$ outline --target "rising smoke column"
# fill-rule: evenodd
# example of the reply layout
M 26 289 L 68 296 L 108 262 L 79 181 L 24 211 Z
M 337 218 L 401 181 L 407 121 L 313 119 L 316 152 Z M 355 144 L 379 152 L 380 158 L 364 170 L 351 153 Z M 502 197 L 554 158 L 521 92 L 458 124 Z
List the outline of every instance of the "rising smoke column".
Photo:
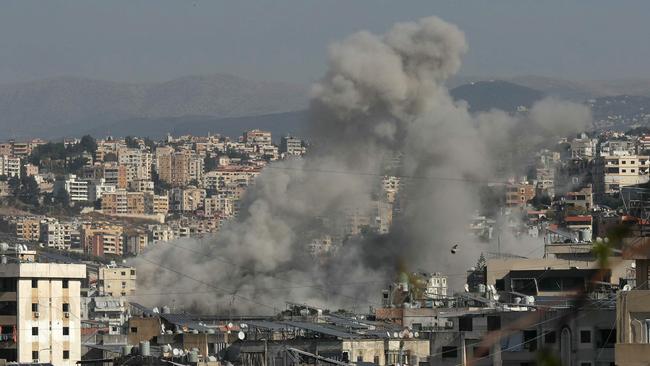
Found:
M 477 182 L 493 178 L 493 151 L 512 138 L 511 130 L 525 122 L 496 110 L 476 117 L 469 114 L 466 104 L 453 102 L 443 83 L 458 70 L 467 47 L 463 33 L 455 26 L 433 16 L 414 22 L 398 23 L 382 36 L 362 31 L 330 46 L 328 69 L 323 79 L 313 86 L 310 110 L 310 124 L 316 145 L 307 158 L 274 163 L 263 172 L 246 194 L 239 219 L 227 224 L 213 239 L 184 240 L 158 245 L 133 261 L 139 270 L 139 291 L 143 303 L 157 305 L 173 301 L 178 307 L 212 313 L 228 311 L 272 313 L 283 308 L 284 301 L 307 302 L 336 308 L 345 306 L 365 310 L 368 305 L 378 305 L 379 291 L 394 274 L 396 263 L 405 262 L 409 268 L 451 273 L 458 277 L 486 248 L 466 235 L 468 218 L 478 208 Z M 347 242 L 334 258 L 325 264 L 314 263 L 305 249 L 312 239 L 331 233 L 330 219 L 340 218 L 348 207 L 365 207 L 371 200 L 384 160 L 401 153 L 402 163 L 399 174 L 407 177 L 403 197 L 403 211 L 389 234 Z M 455 243 L 463 243 L 460 254 L 452 257 L 448 249 Z

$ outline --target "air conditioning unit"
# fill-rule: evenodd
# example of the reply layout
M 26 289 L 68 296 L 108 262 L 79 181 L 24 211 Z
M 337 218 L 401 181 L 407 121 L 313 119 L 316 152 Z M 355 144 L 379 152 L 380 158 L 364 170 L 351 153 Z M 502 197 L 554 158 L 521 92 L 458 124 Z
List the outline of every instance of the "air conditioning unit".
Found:
M 40 313 L 38 312 L 33 312 L 33 316 L 36 318 L 39 318 L 40 317 Z
M 69 318 L 70 317 L 70 313 L 68 312 L 64 312 L 64 316 L 65 318 Z

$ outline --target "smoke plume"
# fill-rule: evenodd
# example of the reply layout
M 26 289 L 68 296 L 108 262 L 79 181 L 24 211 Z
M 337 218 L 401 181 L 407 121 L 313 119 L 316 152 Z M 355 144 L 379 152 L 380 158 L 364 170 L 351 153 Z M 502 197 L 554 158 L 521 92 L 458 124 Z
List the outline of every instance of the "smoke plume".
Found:
M 303 302 L 334 308 L 345 307 L 360 310 L 379 305 L 380 290 L 394 275 L 399 262 L 409 270 L 422 270 L 448 273 L 452 284 L 463 284 L 465 270 L 475 262 L 479 253 L 491 250 L 488 244 L 480 243 L 466 232 L 470 217 L 479 208 L 478 190 L 481 184 L 501 178 L 495 170 L 496 163 L 516 139 L 536 141 L 582 128 L 589 116 L 584 107 L 550 100 L 541 101 L 527 117 L 515 117 L 498 110 L 472 116 L 465 104 L 453 101 L 444 85 L 446 80 L 457 72 L 467 47 L 463 33 L 455 26 L 435 17 L 428 17 L 415 22 L 397 23 L 384 35 L 360 32 L 330 46 L 328 69 L 322 80 L 313 86 L 309 120 L 316 144 L 308 156 L 299 160 L 288 160 L 271 164 L 248 190 L 238 219 L 228 223 L 212 238 L 158 244 L 133 262 L 138 268 L 140 302 L 153 305 L 173 303 L 187 310 L 209 312 L 271 313 L 284 308 L 284 301 Z M 399 209 L 389 233 L 345 237 L 345 215 L 356 208 L 367 207 L 377 200 L 378 187 L 387 164 L 398 156 L 400 163 L 390 173 L 402 176 L 402 187 L 398 200 Z M 327 237 L 340 245 L 323 260 L 313 260 L 307 249 L 311 242 Z M 460 243 L 458 254 L 450 254 L 450 247 Z

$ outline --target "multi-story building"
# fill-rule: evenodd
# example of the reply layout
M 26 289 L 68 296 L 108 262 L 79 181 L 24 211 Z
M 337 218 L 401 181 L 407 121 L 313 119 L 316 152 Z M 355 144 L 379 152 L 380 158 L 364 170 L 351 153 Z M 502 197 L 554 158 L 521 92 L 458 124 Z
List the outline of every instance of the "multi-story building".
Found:
M 272 145 L 272 137 L 271 132 L 255 129 L 244 132 L 243 137 L 243 142 L 247 144 L 256 145 Z
M 145 194 L 145 204 L 147 209 L 147 213 L 157 215 L 161 214 L 166 216 L 169 211 L 169 197 L 166 195 L 156 195 L 152 193 L 148 192 L 148 194 Z
M 111 193 L 106 193 L 103 195 L 101 207 L 103 213 L 113 215 L 119 214 L 138 215 L 142 215 L 146 213 L 145 198 L 145 192 L 130 192 L 120 189 Z
M 204 189 L 190 186 L 186 188 L 173 188 L 170 192 L 170 197 L 171 209 L 174 211 L 189 211 L 187 212 L 195 211 L 203 206 L 206 195 L 206 190 Z
M 575 139 L 570 142 L 571 157 L 575 159 L 591 159 L 596 156 L 597 146 L 597 139 L 593 139 L 589 137 L 584 134 L 583 133 L 580 137 Z
M 298 138 L 289 136 L 285 136 L 281 138 L 280 147 L 279 152 L 289 156 L 299 156 L 304 154 L 306 150 L 302 140 Z
M 70 249 L 72 242 L 71 233 L 73 229 L 71 223 L 63 223 L 59 222 L 54 219 L 50 219 L 48 220 L 42 220 L 40 227 L 40 242 L 49 248 L 66 249 L 64 250 Z
M 196 176 L 202 174 L 202 163 L 199 167 L 197 160 L 193 160 L 192 152 L 188 150 L 176 151 L 169 147 L 160 147 L 156 149 L 156 167 L 158 174 L 160 180 L 176 187 L 187 185 L 192 179 L 191 171 Z
M 21 165 L 20 158 L 11 157 L 3 154 L 0 158 L 0 174 L 9 177 L 19 177 L 20 179 L 21 173 Z
M 517 207 L 520 208 L 525 208 L 528 201 L 532 200 L 535 196 L 535 188 L 532 184 L 524 183 L 518 184 L 512 184 L 506 186 L 506 207 L 513 208 Z
M 114 335 L 123 334 L 124 332 L 124 327 L 128 320 L 128 308 L 127 303 L 124 298 L 118 298 L 110 296 L 102 296 L 89 298 L 88 305 L 88 319 L 92 321 L 108 325 L 108 334 Z
M 98 290 L 101 295 L 116 297 L 131 296 L 135 294 L 136 290 L 136 269 L 132 267 L 118 267 L 110 265 L 112 266 L 101 267 L 98 272 Z
M 88 193 L 89 201 L 94 202 L 102 198 L 105 193 L 112 193 L 116 191 L 116 186 L 107 184 L 104 178 L 99 178 L 101 179 L 91 181 L 88 189 Z
M 86 276 L 85 265 L 75 264 L 32 263 L 12 263 L 3 265 L 0 269 L 0 286 L 2 294 L 2 309 L 0 318 L 2 323 L 2 337 L 0 341 L 0 359 L 23 364 L 37 363 L 59 365 L 74 365 L 81 360 L 81 349 L 80 294 L 81 282 Z
M 128 182 L 136 180 L 151 180 L 151 169 L 153 162 L 153 158 L 151 153 L 139 149 L 127 148 L 120 148 L 118 151 L 118 163 L 126 167 L 126 178 Z
M 642 366 L 647 365 L 650 358 L 650 320 L 648 314 L 650 314 L 650 254 L 650 237 L 642 237 L 625 240 L 622 253 L 623 258 L 635 261 L 635 277 L 636 286 L 627 286 L 617 295 L 616 312 L 616 340 L 615 351 L 616 365 Z
M 606 156 L 627 156 L 636 154 L 636 147 L 634 142 L 630 140 L 608 140 L 600 143 L 600 151 L 599 156 L 603 157 Z
M 204 175 L 203 182 L 204 188 L 220 192 L 227 188 L 239 186 L 244 187 L 250 185 L 261 172 L 261 168 L 257 167 L 231 166 L 227 166 L 223 167 L 219 167 L 217 170 L 209 172 Z
M 84 202 L 88 201 L 89 197 L 89 181 L 80 179 L 74 174 L 67 175 L 63 185 L 63 188 L 68 192 L 69 198 L 71 202 Z
M 593 207 L 593 194 L 591 185 L 586 186 L 578 191 L 568 192 L 564 195 L 563 200 L 564 204 L 569 207 L 578 209 L 591 210 Z
M 620 188 L 649 182 L 650 156 L 631 155 L 629 156 L 608 156 L 597 158 L 594 170 L 594 192 L 596 201 L 599 202 L 603 195 L 610 194 L 614 194 L 620 192 Z
M 109 163 L 104 163 L 102 167 L 103 168 L 102 177 L 104 178 L 107 185 L 112 185 L 119 189 L 126 189 L 128 186 L 126 166 L 112 162 Z
M 222 194 L 218 194 L 204 200 L 204 205 L 205 215 L 211 217 L 220 216 L 225 218 L 234 216 L 234 200 L 226 195 Z
M 120 256 L 124 254 L 123 235 L 123 226 L 107 224 L 108 223 L 93 222 L 95 223 L 83 224 L 81 230 L 81 244 L 85 252 L 97 256 L 103 256 L 107 254 L 111 255 Z
M 34 217 L 23 217 L 16 222 L 16 236 L 22 239 L 35 242 L 39 241 L 41 233 L 41 223 L 42 219 Z

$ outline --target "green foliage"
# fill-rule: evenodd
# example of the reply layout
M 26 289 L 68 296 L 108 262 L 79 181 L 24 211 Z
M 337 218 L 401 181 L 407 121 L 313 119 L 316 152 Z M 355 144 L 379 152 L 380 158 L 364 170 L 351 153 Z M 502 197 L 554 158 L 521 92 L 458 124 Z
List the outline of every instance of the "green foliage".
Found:
M 38 184 L 33 176 L 22 177 L 19 190 L 17 195 L 18 199 L 27 204 L 38 206 L 39 200 L 40 190 Z
M 140 147 L 138 142 L 137 139 L 131 136 L 127 136 L 125 139 L 126 146 L 129 148 L 138 148 Z
M 216 157 L 206 156 L 204 160 L 204 168 L 205 172 L 213 171 L 217 169 L 218 165 L 218 158 Z

